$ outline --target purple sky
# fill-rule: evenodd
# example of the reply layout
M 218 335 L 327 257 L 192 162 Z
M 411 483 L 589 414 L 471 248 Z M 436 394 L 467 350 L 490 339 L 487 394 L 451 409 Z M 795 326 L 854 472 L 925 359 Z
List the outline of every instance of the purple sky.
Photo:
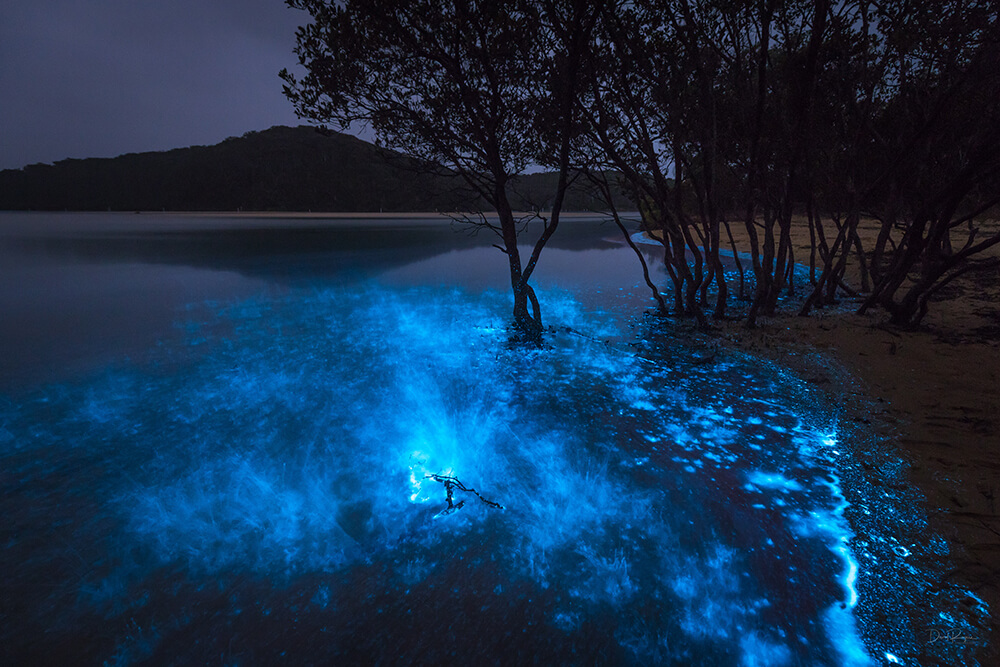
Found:
M 0 169 L 73 157 L 107 157 L 127 153 L 215 143 L 228 137 L 281 124 L 299 124 L 289 102 L 282 96 L 278 70 L 296 66 L 294 28 L 309 15 L 286 7 L 282 0 L 1 0 L 0 5 Z

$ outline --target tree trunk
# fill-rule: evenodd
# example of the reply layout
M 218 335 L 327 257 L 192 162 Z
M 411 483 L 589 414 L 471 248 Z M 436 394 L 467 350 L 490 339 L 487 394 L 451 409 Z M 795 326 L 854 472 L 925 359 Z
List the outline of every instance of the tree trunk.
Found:
M 531 341 L 537 341 L 541 339 L 542 327 L 540 316 L 540 309 L 532 291 L 522 274 L 522 267 L 517 242 L 517 229 L 512 210 L 508 201 L 503 180 L 499 178 L 496 190 L 496 204 L 504 245 L 503 250 L 508 259 L 513 299 L 513 312 L 514 326 L 518 334 Z M 532 310 L 529 310 L 529 301 L 531 301 Z

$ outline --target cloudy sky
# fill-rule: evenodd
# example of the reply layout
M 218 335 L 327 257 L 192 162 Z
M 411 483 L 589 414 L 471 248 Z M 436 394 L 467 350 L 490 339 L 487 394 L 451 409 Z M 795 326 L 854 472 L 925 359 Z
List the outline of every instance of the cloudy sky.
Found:
M 111 157 L 122 153 L 166 149 L 196 144 L 211 144 L 246 131 L 299 122 L 282 94 L 278 70 L 296 65 L 294 28 L 309 15 L 286 7 L 283 0 L 1 0 L 0 5 L 0 169 L 73 157 Z

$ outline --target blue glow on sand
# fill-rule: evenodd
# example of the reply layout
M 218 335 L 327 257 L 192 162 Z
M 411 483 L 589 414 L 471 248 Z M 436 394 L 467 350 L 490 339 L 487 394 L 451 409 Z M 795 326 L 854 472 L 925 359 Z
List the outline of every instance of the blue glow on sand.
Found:
M 71 654 L 75 627 L 89 634 L 84 662 L 243 661 L 443 662 L 457 658 L 512 661 L 771 665 L 872 663 L 856 624 L 858 566 L 844 497 L 829 448 L 838 439 L 829 417 L 785 400 L 802 392 L 801 384 L 754 360 L 732 355 L 709 367 L 687 363 L 672 350 L 641 349 L 641 355 L 593 340 L 622 334 L 611 315 L 585 310 L 569 293 L 541 290 L 549 322 L 559 327 L 541 350 L 509 346 L 504 328 L 507 294 L 388 287 L 369 283 L 256 298 L 218 308 L 214 321 L 189 323 L 191 354 L 178 361 L 171 350 L 150 366 L 117 368 L 78 384 L 51 387 L 27 402 L 3 408 L 5 511 L 20 531 L 6 545 L 5 560 L 30 635 L 55 626 L 68 638 L 52 652 Z M 427 475 L 453 476 L 506 507 L 501 511 L 467 496 L 462 510 L 443 516 L 445 487 Z

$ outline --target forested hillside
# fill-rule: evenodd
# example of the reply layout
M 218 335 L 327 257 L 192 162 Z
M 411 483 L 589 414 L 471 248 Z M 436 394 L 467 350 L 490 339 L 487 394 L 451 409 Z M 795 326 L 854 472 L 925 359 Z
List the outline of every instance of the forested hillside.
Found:
M 68 159 L 51 164 L 34 164 L 21 169 L 0 171 L 0 210 L 321 211 L 338 212 L 478 210 L 483 207 L 457 178 L 434 175 L 410 159 L 348 135 L 302 126 L 294 128 L 279 126 L 260 132 L 251 132 L 211 146 L 195 146 L 167 151 L 128 154 L 113 158 Z M 535 185 L 552 177 L 547 174 L 526 175 L 517 187 L 526 196 L 514 198 L 526 208 L 547 206 L 536 196 L 547 191 Z M 585 210 L 598 207 L 597 200 L 581 190 L 572 192 L 571 208 Z

